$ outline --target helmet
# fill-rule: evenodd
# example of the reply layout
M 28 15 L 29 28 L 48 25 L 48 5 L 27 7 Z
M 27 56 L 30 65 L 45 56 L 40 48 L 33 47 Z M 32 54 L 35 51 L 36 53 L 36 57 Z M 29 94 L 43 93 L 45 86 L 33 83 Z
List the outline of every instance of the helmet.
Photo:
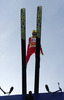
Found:
M 32 35 L 36 35 L 36 30 L 33 30 L 32 33 Z

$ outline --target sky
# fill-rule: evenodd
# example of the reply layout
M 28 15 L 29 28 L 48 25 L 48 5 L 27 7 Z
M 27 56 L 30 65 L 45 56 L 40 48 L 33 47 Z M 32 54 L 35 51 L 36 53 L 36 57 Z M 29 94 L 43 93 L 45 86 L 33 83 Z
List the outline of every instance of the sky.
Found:
M 22 94 L 22 63 L 21 44 L 21 18 L 20 11 L 21 13 L 21 8 L 25 8 L 26 10 L 26 52 L 27 50 L 29 36 L 30 37 L 32 36 L 32 32 L 35 28 L 36 31 L 37 11 L 37 6 L 42 6 L 42 18 L 41 37 L 41 44 L 44 54 L 45 55 L 40 55 L 40 70 L 39 89 L 39 93 L 46 93 L 45 84 L 48 84 L 51 91 L 54 91 L 58 89 L 58 81 L 60 84 L 60 86 L 64 92 L 64 77 L 63 79 L 64 73 L 64 44 L 63 46 L 64 40 L 64 0 L 0 0 L 0 85 L 7 93 L 12 85 L 14 88 L 13 93 L 12 91 L 11 95 L 20 94 Z M 34 87 L 35 69 L 35 55 L 33 54 L 30 59 L 27 66 L 27 94 L 30 90 L 31 91 L 34 93 Z M 0 95 L 3 95 L 2 91 L 0 91 Z

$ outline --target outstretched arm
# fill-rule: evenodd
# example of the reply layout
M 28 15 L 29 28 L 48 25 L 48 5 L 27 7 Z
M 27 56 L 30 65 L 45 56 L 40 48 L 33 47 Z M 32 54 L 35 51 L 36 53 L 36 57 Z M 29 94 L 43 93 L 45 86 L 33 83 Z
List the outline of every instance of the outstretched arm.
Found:
M 27 50 L 29 50 L 30 46 L 30 44 L 28 44 L 28 46 Z
M 29 41 L 27 51 L 29 50 L 30 46 L 30 42 L 31 38 L 29 38 Z
M 43 52 L 41 45 L 40 46 L 40 50 L 42 55 L 44 55 Z

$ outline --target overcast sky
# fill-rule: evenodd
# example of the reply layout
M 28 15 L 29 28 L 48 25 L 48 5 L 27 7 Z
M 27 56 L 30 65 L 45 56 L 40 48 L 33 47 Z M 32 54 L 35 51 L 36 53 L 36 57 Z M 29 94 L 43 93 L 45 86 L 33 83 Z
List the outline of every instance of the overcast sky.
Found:
M 51 91 L 54 91 L 58 89 L 58 87 L 57 83 L 59 82 L 63 91 L 64 91 L 64 0 L 0 0 L 0 85 L 6 92 L 9 91 L 10 87 L 13 86 L 14 86 L 14 92 L 13 90 L 12 94 L 21 94 L 22 92 L 22 71 L 21 46 L 21 20 L 20 12 L 21 8 L 25 8 L 26 10 L 26 48 L 27 50 L 28 42 L 28 38 L 32 36 L 32 30 L 36 29 L 37 7 L 38 6 L 42 6 L 42 20 L 41 39 L 41 43 L 44 54 L 43 57 L 41 54 L 40 59 L 40 79 L 39 92 L 41 93 L 46 92 L 45 88 L 45 84 L 48 84 Z M 35 58 L 34 54 L 33 54 L 30 59 L 27 66 L 27 94 L 30 89 L 33 93 L 34 92 L 34 88 L 35 62 Z M 0 95 L 4 95 L 3 94 L 0 90 Z

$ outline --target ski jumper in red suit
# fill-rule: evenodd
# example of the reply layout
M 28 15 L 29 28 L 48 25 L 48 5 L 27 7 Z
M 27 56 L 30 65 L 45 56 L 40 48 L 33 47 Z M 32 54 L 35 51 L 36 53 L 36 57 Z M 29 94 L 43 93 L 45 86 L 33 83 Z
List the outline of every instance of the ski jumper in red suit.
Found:
M 34 53 L 36 54 L 36 37 L 31 37 L 30 36 L 29 41 L 27 52 L 26 61 L 26 66 L 28 62 L 31 55 Z M 41 46 L 40 45 L 40 49 L 42 56 L 43 54 Z

